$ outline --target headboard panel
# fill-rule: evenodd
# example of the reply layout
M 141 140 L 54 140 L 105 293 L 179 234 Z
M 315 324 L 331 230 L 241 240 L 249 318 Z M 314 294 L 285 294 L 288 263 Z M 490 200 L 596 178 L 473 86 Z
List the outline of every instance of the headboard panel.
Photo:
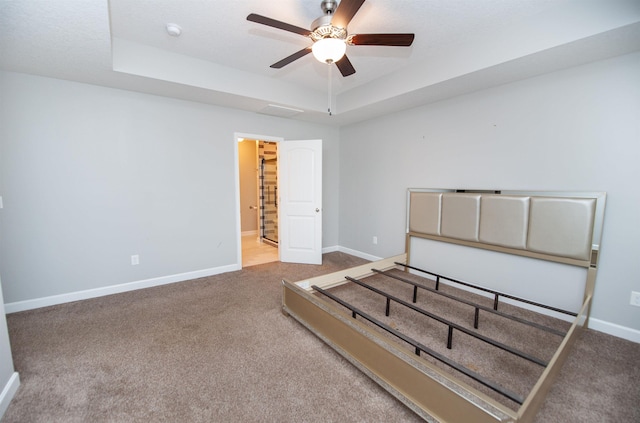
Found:
M 602 223 L 602 215 L 604 208 L 605 193 L 513 192 L 477 192 L 469 191 L 410 189 L 408 195 L 408 206 L 407 233 L 411 236 L 416 236 L 539 258 L 587 267 L 595 267 L 600 239 L 595 239 L 594 234 L 600 234 L 593 229 Z
M 530 197 L 520 196 L 504 196 L 488 195 L 482 198 L 482 218 L 480 222 L 480 235 L 479 240 L 483 243 L 496 245 L 523 250 L 527 248 L 530 205 L 531 201 Z

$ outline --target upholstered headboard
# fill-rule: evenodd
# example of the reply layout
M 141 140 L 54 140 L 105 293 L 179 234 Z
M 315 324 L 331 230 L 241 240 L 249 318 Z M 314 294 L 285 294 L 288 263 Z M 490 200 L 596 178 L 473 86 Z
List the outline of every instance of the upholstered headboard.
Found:
M 516 192 L 409 189 L 408 196 L 407 234 L 415 236 L 555 261 L 586 267 L 595 267 L 598 255 L 600 230 L 604 208 L 605 193 Z

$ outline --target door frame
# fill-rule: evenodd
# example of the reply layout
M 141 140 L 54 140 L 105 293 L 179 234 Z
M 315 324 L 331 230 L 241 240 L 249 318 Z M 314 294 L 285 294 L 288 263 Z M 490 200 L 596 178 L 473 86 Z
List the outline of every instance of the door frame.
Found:
M 280 143 L 284 141 L 283 137 L 272 136 L 268 135 L 262 135 L 239 132 L 234 132 L 233 143 L 234 141 L 234 164 L 235 174 L 234 183 L 235 185 L 236 231 L 237 253 L 236 251 L 237 266 L 242 270 L 242 246 L 241 223 L 240 193 L 239 172 L 239 154 L 238 139 L 240 138 Z M 278 180 L 278 184 L 280 184 L 280 180 Z M 260 231 L 259 226 L 257 231 Z

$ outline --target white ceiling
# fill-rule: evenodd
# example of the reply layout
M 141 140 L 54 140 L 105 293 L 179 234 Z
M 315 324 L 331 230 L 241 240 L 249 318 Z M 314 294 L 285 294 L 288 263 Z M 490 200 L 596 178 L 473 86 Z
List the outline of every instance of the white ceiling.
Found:
M 247 21 L 246 15 L 255 13 L 305 28 L 321 15 L 320 0 L 154 0 L 0 0 L 0 69 L 4 69 L 227 106 L 255 112 L 278 113 L 270 104 L 302 110 L 291 118 L 333 125 L 344 125 L 437 100 L 579 64 L 640 50 L 640 0 L 367 0 L 348 26 L 349 33 L 415 32 L 415 42 L 410 48 L 392 47 L 348 46 L 347 54 L 357 73 L 344 79 L 334 66 L 331 72 L 332 116 L 328 116 L 329 67 L 308 55 L 279 70 L 269 65 L 311 44 L 309 38 Z M 168 36 L 165 27 L 168 22 L 179 24 L 184 31 L 179 38 Z

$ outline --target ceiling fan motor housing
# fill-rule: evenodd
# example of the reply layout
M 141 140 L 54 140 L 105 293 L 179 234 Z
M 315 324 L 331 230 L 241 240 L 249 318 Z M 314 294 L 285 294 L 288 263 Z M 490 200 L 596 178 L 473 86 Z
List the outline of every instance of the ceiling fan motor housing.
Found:
M 324 38 L 333 38 L 345 40 L 347 37 L 347 33 L 346 28 L 341 28 L 331 25 L 332 15 L 337 6 L 337 2 L 334 0 L 323 0 L 321 5 L 324 15 L 313 21 L 311 27 L 312 32 L 310 36 L 314 42 Z
M 313 29 L 309 37 L 315 42 L 321 39 L 327 38 L 331 38 L 345 40 L 347 37 L 347 33 L 346 29 L 336 27 L 330 24 L 331 23 L 315 26 L 316 21 L 314 23 Z
M 331 23 L 333 15 L 337 7 L 337 1 L 333 0 L 323 0 L 321 3 L 321 7 L 324 13 L 324 15 L 313 21 L 311 27 L 312 34 L 310 35 L 314 42 L 324 38 L 329 38 L 346 39 L 347 33 L 346 28 L 339 28 L 332 25 Z

